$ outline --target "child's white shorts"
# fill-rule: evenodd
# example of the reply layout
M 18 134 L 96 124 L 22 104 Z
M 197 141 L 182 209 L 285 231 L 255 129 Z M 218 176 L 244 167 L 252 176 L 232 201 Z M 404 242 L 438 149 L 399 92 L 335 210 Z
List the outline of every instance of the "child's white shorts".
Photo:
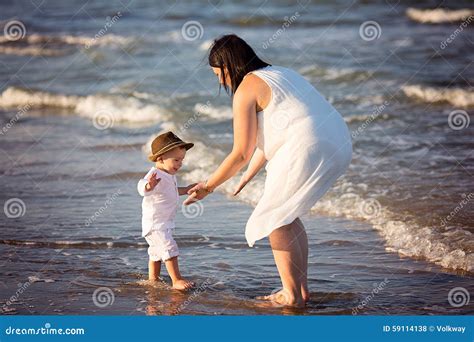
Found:
M 165 228 L 157 230 L 153 230 L 147 235 L 144 237 L 149 245 L 148 251 L 149 259 L 152 261 L 165 261 L 171 258 L 178 256 L 179 252 L 178 247 L 172 235 L 172 228 Z

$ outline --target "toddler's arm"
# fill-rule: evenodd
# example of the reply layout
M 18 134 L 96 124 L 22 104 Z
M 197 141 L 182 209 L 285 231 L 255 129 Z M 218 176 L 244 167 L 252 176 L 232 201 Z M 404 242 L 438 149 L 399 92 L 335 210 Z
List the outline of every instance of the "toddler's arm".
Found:
M 146 196 L 150 195 L 150 191 L 157 185 L 160 180 L 160 179 L 156 180 L 156 173 L 155 173 L 152 168 L 144 177 L 144 178 L 140 179 L 137 185 L 137 189 L 140 195 L 142 196 Z M 153 177 L 155 180 L 151 179 Z
M 191 184 L 185 187 L 178 187 L 178 192 L 180 196 L 183 195 L 187 195 L 187 192 L 196 185 L 199 183 L 194 183 L 192 184 Z

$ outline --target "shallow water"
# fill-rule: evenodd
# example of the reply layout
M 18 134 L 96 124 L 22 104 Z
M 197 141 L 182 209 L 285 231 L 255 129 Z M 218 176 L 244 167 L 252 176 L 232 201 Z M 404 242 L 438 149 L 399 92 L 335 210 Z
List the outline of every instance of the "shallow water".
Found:
M 181 252 L 180 265 L 183 274 L 197 282 L 197 288 L 187 294 L 168 289 L 169 279 L 163 270 L 163 283 L 150 283 L 146 280 L 147 266 L 146 242 L 140 236 L 140 197 L 135 191 L 138 174 L 147 164 L 135 140 L 149 133 L 137 131 L 130 135 L 127 148 L 110 148 L 120 141 L 117 134 L 95 136 L 96 130 L 79 118 L 57 117 L 32 117 L 26 122 L 13 127 L 9 138 L 29 136 L 17 140 L 23 152 L 2 164 L 4 175 L 2 198 L 20 197 L 24 203 L 24 216 L 3 220 L 0 247 L 2 258 L 2 309 L 5 314 L 289 314 L 455 314 L 472 313 L 472 304 L 456 308 L 448 304 L 448 292 L 455 287 L 463 287 L 472 292 L 472 277 L 462 272 L 454 272 L 423 261 L 400 257 L 396 254 L 387 252 L 382 238 L 365 222 L 311 215 L 302 218 L 309 235 L 310 254 L 309 279 L 312 300 L 304 310 L 282 308 L 254 299 L 278 289 L 280 285 L 270 248 L 266 239 L 250 249 L 246 244 L 242 230 L 253 207 L 217 192 L 198 205 L 178 211 L 176 237 Z M 102 298 L 105 307 L 95 306 L 93 298 Z M 2 144 L 2 153 L 9 153 L 8 144 Z M 102 297 L 93 296 L 95 290 L 103 292 Z M 75 146 L 74 153 L 63 146 Z M 73 125 L 75 134 L 69 134 Z
M 28 29 L 26 39 L 16 42 L 0 41 L 0 124 L 3 128 L 0 147 L 0 203 L 19 197 L 24 216 L 0 220 L 1 309 L 6 313 L 231 314 L 434 314 L 472 313 L 472 304 L 456 308 L 447 301 L 450 290 L 460 286 L 472 294 L 473 248 L 472 173 L 474 169 L 472 124 L 455 130 L 449 113 L 471 114 L 474 102 L 470 26 L 443 50 L 439 44 L 461 24 L 458 19 L 437 24 L 422 23 L 406 14 L 409 7 L 417 7 L 417 2 L 390 6 L 377 2 L 305 3 L 265 4 L 250 14 L 251 3 L 173 2 L 166 13 L 158 12 L 153 2 L 132 3 L 127 10 L 120 2 L 96 2 L 79 9 L 75 3 L 45 1 L 40 12 L 29 4 L 0 5 L 4 17 L 20 19 Z M 303 219 L 310 238 L 310 285 L 313 297 L 307 309 L 297 312 L 263 304 L 254 298 L 275 291 L 280 285 L 267 240 L 248 249 L 242 230 L 263 189 L 263 172 L 236 198 L 229 197 L 236 180 L 232 180 L 199 206 L 178 214 L 177 240 L 182 253 L 181 269 L 205 288 L 184 295 L 144 281 L 146 270 L 146 244 L 140 236 L 140 199 L 135 190 L 137 179 L 149 169 L 143 146 L 161 129 L 171 129 L 197 145 L 188 153 L 180 180 L 182 185 L 206 178 L 232 148 L 232 116 L 227 95 L 217 96 L 216 79 L 202 60 L 213 37 L 232 31 L 246 38 L 267 61 L 298 70 L 324 94 L 343 115 L 353 134 L 354 158 L 349 170 L 313 209 L 312 213 Z M 194 41 L 184 40 L 180 28 L 190 18 L 203 24 L 203 37 Z M 359 35 L 360 24 L 371 19 L 381 25 L 380 38 L 365 42 Z M 94 305 L 91 294 L 101 285 L 113 290 L 115 301 L 103 308 Z M 265 49 L 268 40 L 286 19 L 299 12 L 296 22 Z M 95 35 L 118 10 L 123 14 L 106 35 L 90 44 Z M 10 305 L 3 305 L 27 284 L 27 289 Z M 470 2 L 456 2 L 457 9 L 472 8 Z M 424 12 L 424 19 L 436 15 Z

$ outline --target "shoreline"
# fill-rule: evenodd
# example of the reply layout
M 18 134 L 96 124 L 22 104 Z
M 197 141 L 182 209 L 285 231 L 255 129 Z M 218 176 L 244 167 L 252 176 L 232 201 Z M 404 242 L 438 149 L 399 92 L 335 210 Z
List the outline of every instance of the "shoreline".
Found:
M 473 311 L 466 307 L 458 309 L 440 306 L 440 299 L 446 300 L 447 291 L 440 290 L 440 281 L 447 284 L 453 282 L 468 287 L 470 278 L 444 272 L 441 268 L 422 261 L 401 258 L 385 251 L 381 238 L 366 224 L 338 218 L 318 217 L 308 215 L 302 218 L 308 233 L 310 247 L 309 280 L 311 299 L 307 307 L 302 310 L 283 308 L 255 300 L 256 296 L 268 294 L 278 288 L 279 280 L 267 240 L 260 241 L 252 248 L 247 247 L 243 234 L 244 223 L 253 208 L 245 204 L 228 200 L 226 195 L 217 192 L 203 204 L 203 215 L 190 219 L 178 211 L 176 238 L 181 251 L 180 262 L 183 275 L 197 281 L 197 288 L 187 293 L 171 291 L 161 284 L 150 284 L 146 279 L 146 246 L 89 248 L 77 249 L 74 245 L 59 250 L 45 246 L 34 250 L 54 253 L 58 265 L 66 262 L 67 272 L 52 273 L 47 270 L 32 275 L 13 269 L 3 273 L 2 303 L 0 307 L 4 307 L 6 294 L 14 295 L 15 285 L 29 278 L 30 284 L 14 303 L 3 314 L 61 315 L 65 314 L 120 315 L 172 315 L 176 314 L 197 315 L 272 315 L 277 314 L 302 315 L 431 314 L 452 314 L 456 311 L 463 315 Z M 105 288 L 110 290 L 114 300 L 101 308 L 93 304 L 94 292 Z M 418 290 L 419 284 L 430 285 L 439 289 L 431 294 Z M 112 275 L 107 269 L 112 262 L 122 265 Z M 29 247 L 8 245 L 20 253 Z M 229 231 L 241 230 L 236 237 L 228 238 Z M 213 250 L 215 258 L 203 255 L 205 250 Z M 170 284 L 164 268 L 161 272 L 165 282 Z M 79 267 L 86 261 L 91 267 Z M 80 253 L 79 264 L 73 259 Z M 209 213 L 214 213 L 214 219 L 209 219 Z M 260 266 L 252 266 L 257 259 Z

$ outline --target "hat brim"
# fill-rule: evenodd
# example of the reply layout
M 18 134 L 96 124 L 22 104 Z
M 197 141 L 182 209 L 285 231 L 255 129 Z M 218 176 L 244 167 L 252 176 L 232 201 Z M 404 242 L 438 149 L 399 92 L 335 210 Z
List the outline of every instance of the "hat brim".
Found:
M 160 156 L 169 151 L 175 148 L 182 147 L 183 147 L 187 150 L 188 150 L 194 146 L 194 143 L 178 142 L 176 144 L 172 144 L 167 146 L 161 150 L 154 154 L 150 154 L 148 157 L 149 160 L 153 162 L 156 162 L 156 159 Z

